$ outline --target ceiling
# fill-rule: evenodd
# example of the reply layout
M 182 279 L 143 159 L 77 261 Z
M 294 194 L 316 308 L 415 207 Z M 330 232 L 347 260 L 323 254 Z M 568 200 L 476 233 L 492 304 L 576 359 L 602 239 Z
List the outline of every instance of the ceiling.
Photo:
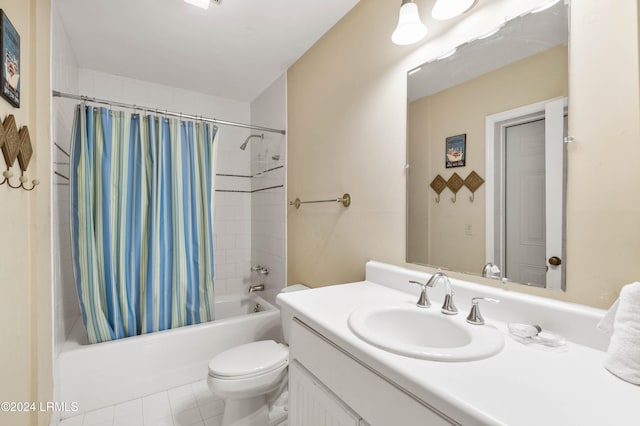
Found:
M 539 13 L 530 14 L 511 20 L 496 34 L 488 38 L 474 41 L 459 47 L 455 54 L 449 57 L 423 65 L 421 70 L 408 76 L 408 98 L 410 102 L 434 94 L 515 62 L 559 45 L 568 45 L 568 11 L 563 2 L 559 2 L 556 6 Z
M 58 10 L 80 67 L 200 92 L 229 99 L 248 102 L 253 100 L 349 11 L 359 0 L 222 0 L 221 6 L 212 2 L 208 10 L 199 9 L 180 0 L 55 0 L 54 7 Z

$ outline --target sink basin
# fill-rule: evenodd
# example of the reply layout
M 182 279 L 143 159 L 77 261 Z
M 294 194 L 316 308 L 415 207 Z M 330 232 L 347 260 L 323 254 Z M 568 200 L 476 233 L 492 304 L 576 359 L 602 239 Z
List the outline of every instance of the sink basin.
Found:
M 410 357 L 438 361 L 469 361 L 487 358 L 500 352 L 504 345 L 503 334 L 491 325 L 473 325 L 466 323 L 464 315 L 449 316 L 442 314 L 438 308 L 424 309 L 411 305 L 400 306 L 364 306 L 352 312 L 348 320 L 349 327 L 354 334 L 366 342 L 383 350 Z

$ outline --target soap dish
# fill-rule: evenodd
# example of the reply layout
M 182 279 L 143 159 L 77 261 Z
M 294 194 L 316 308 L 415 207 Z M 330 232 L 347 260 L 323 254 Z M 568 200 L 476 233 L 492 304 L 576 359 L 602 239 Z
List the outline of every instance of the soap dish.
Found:
M 538 325 L 533 325 L 513 323 L 509 323 L 507 326 L 509 333 L 514 340 L 527 345 L 532 344 L 541 345 L 552 348 L 558 348 L 566 345 L 566 339 L 559 335 L 551 332 L 545 331 Z

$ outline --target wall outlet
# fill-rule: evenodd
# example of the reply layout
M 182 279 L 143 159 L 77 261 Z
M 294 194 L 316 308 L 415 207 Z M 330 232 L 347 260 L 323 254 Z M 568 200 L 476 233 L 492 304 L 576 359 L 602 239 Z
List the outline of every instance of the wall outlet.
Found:
M 465 224 L 464 229 L 465 235 L 470 236 L 472 236 L 472 225 L 470 224 Z

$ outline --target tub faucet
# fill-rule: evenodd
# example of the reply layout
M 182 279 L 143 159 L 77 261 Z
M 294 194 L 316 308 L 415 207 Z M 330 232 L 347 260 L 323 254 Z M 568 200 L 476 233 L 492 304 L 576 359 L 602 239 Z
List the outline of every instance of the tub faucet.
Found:
M 458 310 L 453 301 L 453 296 L 454 292 L 448 277 L 443 272 L 439 271 L 431 276 L 427 283 L 423 283 L 415 281 L 409 281 L 409 283 L 421 285 L 423 288 L 419 299 L 416 305 L 422 308 L 427 308 L 431 306 L 430 302 L 427 296 L 427 287 L 434 287 L 441 279 L 444 280 L 447 287 L 447 293 L 441 309 L 441 312 L 448 315 L 454 315 L 458 313 Z
M 249 288 L 248 292 L 251 293 L 258 291 L 264 291 L 265 289 L 265 285 L 263 284 L 259 284 L 261 285 L 251 285 Z

